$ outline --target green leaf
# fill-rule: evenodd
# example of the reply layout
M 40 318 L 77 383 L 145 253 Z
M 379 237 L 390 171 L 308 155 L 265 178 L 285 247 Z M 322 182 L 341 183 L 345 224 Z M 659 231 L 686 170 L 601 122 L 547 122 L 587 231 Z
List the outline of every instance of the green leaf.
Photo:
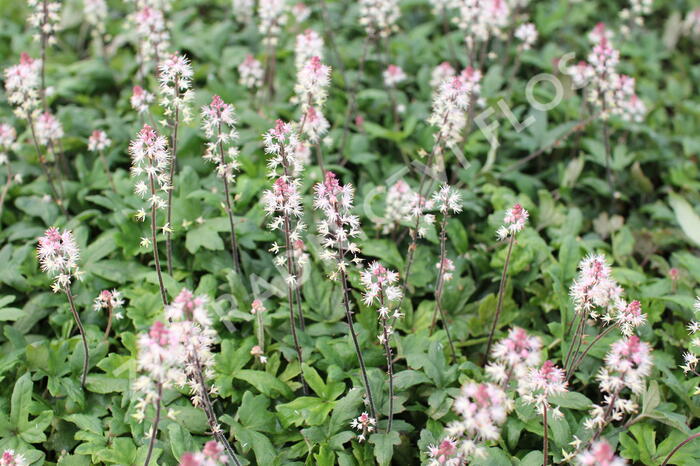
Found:
M 394 446 L 400 444 L 401 442 L 398 432 L 394 431 L 387 433 L 376 433 L 370 436 L 369 443 L 375 445 L 374 450 L 374 455 L 378 463 L 382 466 L 390 464 L 394 451 Z
M 274 397 L 277 395 L 281 395 L 287 398 L 291 398 L 293 394 L 291 389 L 283 382 L 274 376 L 266 372 L 253 370 L 239 370 L 232 376 L 235 378 L 246 382 L 252 385 L 262 393 L 270 397 Z
M 669 202 L 684 233 L 694 242 L 696 246 L 700 246 L 700 217 L 686 200 L 675 193 L 671 192 L 669 195 Z
M 224 250 L 224 242 L 216 230 L 206 223 L 205 224 L 197 227 L 187 232 L 186 237 L 186 248 L 191 254 L 195 254 L 201 247 L 209 250 Z
M 590 408 L 592 404 L 592 401 L 584 395 L 577 392 L 570 391 L 561 394 L 557 394 L 550 397 L 550 401 L 554 404 L 561 407 L 579 410 L 586 410 Z

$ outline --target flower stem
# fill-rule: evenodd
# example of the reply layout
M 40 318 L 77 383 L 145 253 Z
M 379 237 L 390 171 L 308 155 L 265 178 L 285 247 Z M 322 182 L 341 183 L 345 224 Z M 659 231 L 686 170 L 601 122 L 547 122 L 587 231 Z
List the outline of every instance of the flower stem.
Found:
M 354 327 L 352 313 L 349 301 L 349 289 L 347 281 L 347 277 L 344 270 L 341 270 L 341 281 L 343 289 L 343 302 L 346 314 L 346 318 L 348 323 L 350 332 L 358 360 L 369 403 L 370 413 L 375 420 L 377 419 L 375 406 L 370 386 L 366 368 L 356 332 Z M 343 257 L 342 248 L 340 256 Z
M 150 439 L 146 458 L 143 466 L 147 466 L 149 465 L 152 454 L 157 436 L 157 431 L 160 420 L 161 412 L 161 407 L 163 387 L 160 381 L 157 386 L 156 412 L 153 423 L 151 429 L 151 435 Z
M 111 305 L 112 304 L 108 305 L 108 319 L 107 326 L 105 331 L 104 338 L 106 340 L 108 339 L 112 324 L 113 314 L 113 310 Z
M 83 325 L 75 305 L 71 290 L 69 285 L 65 285 L 64 290 L 69 302 L 70 308 L 79 330 L 81 337 L 84 351 L 82 375 L 81 378 L 81 386 L 85 387 L 86 378 L 88 370 L 89 360 L 89 353 L 87 339 Z
M 697 433 L 690 436 L 677 445 L 668 455 L 665 459 L 661 465 L 662 466 L 666 466 L 670 460 L 678 450 L 684 446 L 688 443 L 697 438 L 700 437 L 700 433 Z
M 167 259 L 167 267 L 168 273 L 172 278 L 173 272 L 172 227 L 172 203 L 174 187 L 174 180 L 177 162 L 177 150 L 179 122 L 179 104 L 177 103 L 180 96 L 179 87 L 179 80 L 176 76 L 174 86 L 176 90 L 175 100 L 175 116 L 172 124 L 173 128 L 172 133 L 172 160 L 170 165 L 168 194 L 167 215 L 166 245 Z
M 225 199 L 226 211 L 228 216 L 230 227 L 230 240 L 232 253 L 232 259 L 236 273 L 240 275 L 242 271 L 241 270 L 237 240 L 235 230 L 233 211 L 230 194 L 226 170 L 225 169 L 222 177 L 224 185 Z M 224 167 L 226 164 L 225 156 L 221 134 L 221 123 L 219 123 L 218 128 L 219 140 L 220 162 Z
M 543 440 L 543 466 L 548 466 L 548 427 L 547 406 L 544 407 L 543 418 L 544 437 Z
M 157 273 L 162 301 L 164 306 L 168 305 L 167 296 L 163 281 L 161 267 L 157 245 L 157 209 L 155 203 L 152 203 L 151 208 L 151 238 L 155 264 Z M 151 193 L 152 196 L 156 196 L 155 183 L 152 175 L 149 175 L 149 181 Z
M 287 257 L 287 288 L 288 302 L 290 314 L 290 323 L 291 331 L 300 366 L 303 364 L 303 357 L 296 330 L 296 326 L 293 285 L 291 282 L 295 272 L 293 262 L 290 235 L 290 222 L 288 214 L 285 211 L 284 217 L 285 252 Z M 305 396 L 308 392 L 308 389 L 302 373 L 300 377 L 302 384 L 302 389 Z
M 515 234 L 511 234 L 511 235 L 507 252 L 499 288 L 498 298 L 496 310 L 491 328 L 484 358 L 486 360 L 490 351 L 493 341 L 494 336 L 500 316 L 502 311 L 505 291 L 508 275 L 508 271 L 515 239 Z
M 444 279 L 446 256 L 446 226 L 448 217 L 446 213 L 443 217 L 441 224 L 440 241 L 440 262 L 439 273 L 437 279 L 435 297 L 436 303 L 429 334 L 432 335 L 436 325 L 438 312 L 440 314 L 448 340 L 451 351 L 452 360 L 453 364 L 456 360 L 456 351 L 449 331 L 449 327 L 441 302 L 442 294 L 444 286 Z
M 608 327 L 599 334 L 596 337 L 584 350 L 579 356 L 574 358 L 569 369 L 567 373 L 569 380 L 575 371 L 583 361 L 586 356 L 596 343 L 609 334 L 612 330 L 619 325 L 615 324 Z
M 223 445 L 227 453 L 235 466 L 242 466 L 228 440 L 221 430 L 209 394 L 209 390 L 205 381 L 201 364 L 196 349 L 193 348 L 192 355 L 195 368 L 195 375 L 199 388 L 204 411 L 213 434 L 219 443 Z

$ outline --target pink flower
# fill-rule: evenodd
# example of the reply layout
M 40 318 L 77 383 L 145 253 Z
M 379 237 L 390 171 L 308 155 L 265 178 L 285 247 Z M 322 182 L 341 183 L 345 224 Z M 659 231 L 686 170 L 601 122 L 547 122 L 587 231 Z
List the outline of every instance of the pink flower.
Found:
M 383 77 L 386 87 L 394 87 L 398 84 L 406 80 L 407 76 L 401 67 L 391 64 L 387 68 L 383 73 Z
M 628 463 L 624 460 L 616 456 L 614 450 L 604 438 L 592 444 L 590 448 L 579 454 L 576 458 L 576 464 L 580 466 L 622 466 Z
M 445 465 L 457 455 L 457 444 L 450 436 L 442 439 L 438 445 L 428 445 L 428 454 L 432 459 L 431 465 Z
M 361 432 L 358 436 L 359 442 L 363 442 L 366 438 L 367 435 L 375 430 L 376 423 L 375 419 L 370 417 L 367 412 L 363 412 L 360 416 L 356 418 L 351 421 L 351 426 L 352 428 Z
M 466 118 L 465 113 L 469 104 L 469 97 L 471 90 L 471 86 L 458 77 L 454 77 L 449 80 L 443 81 L 433 100 L 432 109 L 432 113 L 428 121 L 432 125 L 438 128 L 436 139 L 449 146 L 462 140 L 462 130 L 466 124 Z
M 130 142 L 129 151 L 132 159 L 131 176 L 137 179 L 135 186 L 135 193 L 142 198 L 148 197 L 150 205 L 160 209 L 167 207 L 166 193 L 170 189 L 169 178 L 169 168 L 171 161 L 171 156 L 168 150 L 166 138 L 157 134 L 149 125 L 145 124 L 135 139 Z
M 447 427 L 448 440 L 456 439 L 459 459 L 463 461 L 453 463 L 445 462 L 436 464 L 462 464 L 467 458 L 482 456 L 484 452 L 484 443 L 499 440 L 501 427 L 507 419 L 508 414 L 513 408 L 513 404 L 502 388 L 494 384 L 486 383 L 479 384 L 471 382 L 463 385 L 459 396 L 454 399 L 453 410 L 460 416 L 459 420 L 451 422 Z M 450 445 L 444 445 L 448 451 L 452 451 Z
M 139 113 L 144 113 L 148 110 L 149 106 L 154 100 L 154 96 L 150 93 L 142 88 L 143 87 L 137 85 L 133 87 L 132 92 L 132 96 L 130 97 L 130 101 L 131 107 Z
M 522 49 L 527 50 L 531 48 L 537 40 L 538 34 L 536 27 L 533 23 L 522 23 L 515 31 L 514 36 L 522 42 Z
M 570 295 L 574 303 L 576 312 L 580 312 L 595 318 L 600 317 L 601 313 L 605 316 L 611 316 L 616 308 L 617 303 L 621 298 L 623 290 L 612 276 L 610 267 L 603 255 L 589 255 L 580 262 L 578 274 L 570 289 Z M 613 317 L 606 317 L 609 322 Z
M 309 106 L 304 115 L 302 120 L 303 126 L 302 128 L 303 132 L 311 143 L 315 143 L 325 134 L 326 134 L 330 126 L 329 123 L 319 108 L 311 106 Z
M 443 82 L 452 78 L 456 75 L 456 71 L 448 61 L 443 62 L 433 69 L 431 76 L 430 86 L 433 88 L 434 92 L 438 90 L 439 87 Z
M 96 312 L 105 309 L 109 309 L 112 311 L 116 311 L 122 308 L 124 304 L 121 294 L 118 290 L 104 290 L 94 299 L 93 308 Z M 123 316 L 121 312 L 115 312 L 114 317 L 120 320 Z
M 369 37 L 387 37 L 392 33 L 399 29 L 396 24 L 400 16 L 398 0 L 359 0 L 360 25 L 364 26 L 366 32 Z
M 235 178 L 234 172 L 239 170 L 240 164 L 238 160 L 239 151 L 237 147 L 230 145 L 240 137 L 235 126 L 237 122 L 233 105 L 226 103 L 216 94 L 209 105 L 203 106 L 201 111 L 202 119 L 202 127 L 207 138 L 209 139 L 203 159 L 216 165 L 216 172 L 219 177 L 225 178 L 228 182 L 232 182 Z
M 401 288 L 395 285 L 398 281 L 399 277 L 397 272 L 385 268 L 381 263 L 374 261 L 364 270 L 360 274 L 360 280 L 365 290 L 363 301 L 368 307 L 374 302 L 389 304 L 388 302 L 398 301 L 401 297 Z
M 305 21 L 309 17 L 311 13 L 311 9 L 302 2 L 298 2 L 293 6 L 291 10 L 294 17 L 297 23 L 301 23 Z
M 10 67 L 4 71 L 5 79 L 5 85 L 8 101 L 16 107 L 16 112 L 20 117 L 25 118 L 29 117 L 39 106 L 39 94 L 40 80 L 41 60 L 33 60 L 27 53 L 22 52 L 20 58 L 20 63 Z
M 56 292 L 69 285 L 72 277 L 79 278 L 81 273 L 78 268 L 79 250 L 71 231 L 65 230 L 62 234 L 56 227 L 52 227 L 45 231 L 45 235 L 38 239 L 38 256 L 42 270 L 55 279 L 52 289 Z
M 138 40 L 139 56 L 143 68 L 151 62 L 155 62 L 165 56 L 170 44 L 170 35 L 165 20 L 163 11 L 150 5 L 143 7 L 129 17 L 135 26 L 136 35 Z
M 308 29 L 296 36 L 295 49 L 295 64 L 297 71 L 301 70 L 310 59 L 315 56 L 322 58 L 323 56 L 323 40 L 319 34 L 312 29 Z
M 35 126 L 36 136 L 39 143 L 45 145 L 56 141 L 64 136 L 63 128 L 58 120 L 49 112 L 44 112 L 37 118 Z
M 519 380 L 518 392 L 525 403 L 535 405 L 538 413 L 543 414 L 545 410 L 550 408 L 550 397 L 554 395 L 568 392 L 565 374 L 563 370 L 548 360 L 538 369 L 533 367 L 525 377 Z M 557 417 L 562 415 L 558 408 L 554 408 L 553 414 Z
M 295 90 L 296 98 L 302 107 L 302 111 L 306 111 L 309 106 L 314 106 L 321 107 L 325 102 L 327 95 L 327 89 L 330 83 L 330 76 L 331 68 L 323 64 L 318 56 L 313 56 L 299 71 L 297 75 L 297 82 L 294 89 Z
M 251 89 L 260 87 L 263 83 L 264 71 L 261 63 L 252 56 L 253 55 L 248 54 L 242 63 L 238 67 L 238 71 L 240 76 L 239 83 L 245 87 Z
M 606 392 L 611 393 L 621 388 L 627 387 L 635 393 L 641 393 L 644 387 L 644 379 L 650 375 L 652 367 L 651 348 L 648 343 L 642 342 L 636 335 L 614 342 L 605 358 L 605 365 L 601 370 L 598 377 L 601 383 L 601 389 Z
M 224 446 L 213 440 L 209 440 L 204 446 L 201 452 L 183 454 L 179 462 L 179 466 L 214 466 L 225 465 L 228 461 L 228 457 L 224 452 Z
M 493 347 L 491 356 L 494 362 L 486 366 L 486 371 L 493 380 L 499 383 L 503 383 L 513 379 L 518 380 L 526 376 L 531 368 L 540 364 L 541 360 L 541 354 L 542 342 L 540 338 L 535 336 L 531 336 L 522 328 L 514 327 L 509 332 L 508 336 L 496 343 Z
M 5 450 L 0 458 L 0 466 L 27 466 L 29 464 L 23 455 L 16 453 L 13 449 Z
M 107 148 L 111 145 L 111 140 L 107 136 L 105 132 L 101 130 L 94 130 L 88 140 L 88 150 L 94 152 L 101 151 Z
M 11 125 L 4 123 L 0 124 L 0 149 L 9 149 L 15 145 L 17 135 L 16 134 L 16 130 Z
M 337 274 L 346 270 L 347 265 L 345 261 L 347 253 L 352 256 L 352 262 L 358 264 L 362 261 L 357 256 L 359 248 L 353 241 L 360 233 L 360 224 L 359 217 L 351 213 L 354 201 L 354 188 L 350 185 L 341 185 L 335 174 L 329 171 L 326 175 L 323 183 L 317 183 L 314 187 L 315 194 L 313 203 L 314 209 L 323 211 L 324 217 L 317 222 L 317 228 L 324 250 L 321 254 L 321 258 L 326 261 L 334 261 L 338 267 L 331 275 L 331 280 L 337 279 Z
M 502 241 L 509 237 L 514 236 L 523 229 L 529 217 L 528 211 L 523 208 L 520 203 L 514 205 L 511 209 L 507 210 L 504 219 L 504 224 L 498 229 L 497 234 L 498 238 Z

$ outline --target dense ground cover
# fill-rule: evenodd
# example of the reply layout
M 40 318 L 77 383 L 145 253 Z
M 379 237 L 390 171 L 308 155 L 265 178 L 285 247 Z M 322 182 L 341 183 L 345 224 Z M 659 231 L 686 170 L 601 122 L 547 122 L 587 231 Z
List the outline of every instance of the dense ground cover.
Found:
M 481 464 L 485 465 L 590 464 L 696 464 L 700 462 L 698 383 L 694 314 L 700 281 L 700 232 L 698 167 L 700 9 L 691 1 L 374 0 L 286 3 L 282 0 L 117 0 L 11 1 L 0 1 L 0 64 L 5 92 L 0 100 L 0 348 L 0 465 L 13 464 Z

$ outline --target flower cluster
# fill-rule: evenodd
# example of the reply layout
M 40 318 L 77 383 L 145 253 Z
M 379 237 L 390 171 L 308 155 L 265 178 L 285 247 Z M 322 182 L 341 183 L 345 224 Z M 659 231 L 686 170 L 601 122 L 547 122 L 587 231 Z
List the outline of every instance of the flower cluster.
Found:
M 188 59 L 183 55 L 173 54 L 159 64 L 159 68 L 160 72 L 159 76 L 161 97 L 160 102 L 164 109 L 164 115 L 170 118 L 174 118 L 174 114 L 177 110 L 181 119 L 187 123 L 191 117 L 189 104 L 194 96 L 191 82 L 193 71 Z
M 296 176 L 302 172 L 304 168 L 303 162 L 298 156 L 299 138 L 292 125 L 281 120 L 277 120 L 274 127 L 264 134 L 263 139 L 265 153 L 269 156 L 267 164 L 269 177 L 274 178 L 284 176 L 288 182 L 290 177 Z
M 401 224 L 411 220 L 418 198 L 416 193 L 411 188 L 403 179 L 400 179 L 388 188 L 385 203 L 385 211 L 380 221 L 382 225 L 382 233 L 386 234 L 398 229 Z
M 237 147 L 228 145 L 239 138 L 235 125 L 236 121 L 234 105 L 224 103 L 220 96 L 214 95 L 210 104 L 202 107 L 202 129 L 209 140 L 203 159 L 216 164 L 216 171 L 218 176 L 224 178 L 230 182 L 234 180 L 234 171 L 238 170 L 240 165 L 238 161 L 239 151 Z
M 101 130 L 94 130 L 88 140 L 88 150 L 92 152 L 98 152 L 102 151 L 106 149 L 111 145 L 111 141 L 105 132 Z
M 444 184 L 437 192 L 433 193 L 432 199 L 435 206 L 443 215 L 450 213 L 458 213 L 462 211 L 461 198 L 461 194 L 449 185 Z
M 360 24 L 364 27 L 368 36 L 373 38 L 378 37 L 385 38 L 398 30 L 397 22 L 400 16 L 398 0 L 360 0 L 359 3 Z
M 49 46 L 56 43 L 56 39 L 55 34 L 59 26 L 61 5 L 60 1 L 36 0 L 27 0 L 28 5 L 32 11 L 28 18 L 29 24 L 38 31 L 34 35 L 35 40 L 46 40 Z
M 493 361 L 485 367 L 486 372 L 493 381 L 507 387 L 510 381 L 514 379 L 519 380 L 527 376 L 530 370 L 541 363 L 541 354 L 542 342 L 539 337 L 529 335 L 523 328 L 514 327 L 509 332 L 508 336 L 495 344 L 492 349 L 491 356 Z
M 131 175 L 137 179 L 135 186 L 135 193 L 142 198 L 149 196 L 149 205 L 161 209 L 167 206 L 167 197 L 163 197 L 157 191 L 157 187 L 160 191 L 167 192 L 170 188 L 168 171 L 171 161 L 171 157 L 167 147 L 166 138 L 157 134 L 147 123 L 130 143 L 129 150 L 132 160 Z M 146 180 L 141 179 L 142 175 L 146 175 Z
M 204 446 L 201 452 L 191 453 L 190 452 L 184 453 L 180 459 L 179 466 L 216 466 L 228 464 L 228 457 L 224 452 L 224 446 L 213 440 L 209 440 Z
M 482 42 L 493 36 L 500 36 L 503 30 L 511 22 L 511 8 L 507 0 L 464 0 L 459 3 L 459 15 L 457 22 L 459 28 L 465 31 L 466 35 L 465 39 L 469 48 L 473 48 L 475 42 Z
M 683 23 L 683 29 L 686 34 L 694 38 L 700 37 L 700 8 L 696 8 L 693 10 L 689 11 Z
M 251 22 L 254 16 L 255 8 L 255 0 L 233 0 L 232 3 L 233 15 L 238 21 L 242 23 L 247 24 Z
M 387 68 L 382 74 L 384 82 L 387 87 L 394 87 L 408 78 L 402 68 L 394 64 L 390 64 Z
M 323 40 L 319 34 L 312 29 L 308 29 L 296 36 L 295 49 L 295 65 L 298 72 L 310 61 L 312 57 L 318 57 L 322 59 L 324 55 L 323 50 L 324 45 Z
M 179 335 L 181 347 L 177 350 L 184 358 L 184 369 L 190 389 L 193 406 L 202 407 L 209 394 L 216 393 L 215 387 L 208 388 L 204 385 L 207 380 L 211 380 L 214 376 L 214 357 L 211 350 L 217 336 L 210 317 L 206 307 L 207 300 L 203 297 L 193 295 L 191 291 L 184 288 L 165 310 L 166 316 L 171 323 L 171 330 Z
M 295 20 L 298 24 L 302 23 L 311 16 L 311 9 L 306 5 L 302 2 L 298 2 L 291 7 L 291 13 Z
M 431 75 L 430 85 L 433 90 L 434 96 L 439 90 L 440 85 L 444 82 L 450 80 L 455 77 L 456 71 L 452 65 L 446 61 L 441 63 L 432 70 Z
M 570 296 L 573 302 L 577 313 L 590 316 L 595 319 L 601 316 L 601 311 L 604 316 L 611 316 L 615 314 L 618 302 L 621 298 L 623 290 L 612 276 L 610 267 L 603 255 L 589 255 L 579 263 L 579 272 L 570 289 Z
M 73 277 L 80 280 L 82 273 L 79 269 L 78 264 L 80 252 L 71 231 L 65 229 L 62 234 L 56 227 L 50 227 L 38 240 L 38 246 L 37 251 L 41 269 L 54 279 L 52 288 L 55 293 L 69 286 Z
M 351 184 L 341 185 L 334 173 L 326 172 L 324 183 L 317 183 L 314 187 L 315 194 L 313 203 L 314 209 L 322 211 L 325 218 L 318 221 L 317 228 L 324 250 L 321 254 L 321 258 L 326 261 L 334 261 L 337 266 L 330 276 L 332 280 L 337 279 L 339 273 L 345 273 L 348 264 L 344 261 L 348 253 L 354 257 L 350 260 L 358 265 L 362 260 L 356 256 L 360 251 L 358 246 L 352 240 L 361 234 L 359 217 L 352 214 L 354 199 L 354 189 Z
M 626 461 L 615 455 L 615 451 L 605 439 L 603 439 L 593 443 L 589 449 L 585 450 L 575 457 L 575 464 L 578 466 L 623 466 L 628 463 Z
M 700 376 L 700 374 L 697 370 L 697 366 L 700 359 L 697 354 L 697 350 L 700 346 L 700 337 L 695 335 L 700 331 L 700 322 L 693 320 L 687 324 L 687 329 L 690 335 L 693 335 L 689 345 L 688 351 L 683 354 L 684 364 L 680 366 L 683 370 L 685 374 L 691 373 L 696 376 Z M 695 313 L 700 312 L 700 297 L 697 297 L 694 306 Z M 695 389 L 695 394 L 700 394 L 700 385 Z
M 32 116 L 39 106 L 39 92 L 40 80 L 41 60 L 32 59 L 28 54 L 23 52 L 20 57 L 20 63 L 7 68 L 4 72 L 5 78 L 5 88 L 8 100 L 11 104 L 15 106 L 15 112 L 19 118 L 28 118 Z
M 532 46 L 537 41 L 538 35 L 537 29 L 533 23 L 523 23 L 515 30 L 514 34 L 515 38 L 516 38 L 522 42 L 521 47 L 524 50 L 529 50 Z
M 327 97 L 327 89 L 329 85 L 331 68 L 323 64 L 318 56 L 312 56 L 299 71 L 297 75 L 297 81 L 294 88 L 297 100 L 302 107 L 302 111 L 306 111 L 310 105 L 319 107 L 323 105 Z
M 9 450 L 5 450 L 0 458 L 0 466 L 28 466 L 29 462 L 25 458 L 24 456 L 18 453 L 11 449 L 7 449 Z
M 159 403 L 164 389 L 179 387 L 183 387 L 187 381 L 183 361 L 187 360 L 183 353 L 182 336 L 178 333 L 179 327 L 167 326 L 163 322 L 158 321 L 153 324 L 148 332 L 140 335 L 137 341 L 138 354 L 137 359 L 137 370 L 141 373 L 132 386 L 137 395 L 137 399 L 133 416 L 139 423 L 144 421 L 147 407 Z
M 364 412 L 361 415 L 351 421 L 351 427 L 361 433 L 358 436 L 358 441 L 361 442 L 365 441 L 367 439 L 367 435 L 371 433 L 375 430 L 376 426 L 376 419 L 370 417 L 368 413 Z
M 106 25 L 105 24 L 108 13 L 107 4 L 105 0 L 84 0 L 84 7 L 83 12 L 86 22 L 92 26 L 97 33 L 101 34 L 105 32 Z
M 631 77 L 619 74 L 616 70 L 620 60 L 619 51 L 612 46 L 606 27 L 601 22 L 588 37 L 598 39 L 588 57 L 590 70 L 580 65 L 576 71 L 574 80 L 577 85 L 585 78 L 591 84 L 587 91 L 587 99 L 601 110 L 601 118 L 606 119 L 612 115 L 616 115 L 627 121 L 641 122 L 646 112 L 646 107 L 635 93 L 635 80 Z
M 105 309 L 115 313 L 113 315 L 115 319 L 119 319 L 123 318 L 123 313 L 119 310 L 123 308 L 124 302 L 121 293 L 117 290 L 104 290 L 94 299 L 93 306 L 93 310 L 98 311 Z
M 612 346 L 605 358 L 605 364 L 600 370 L 597 376 L 600 391 L 605 394 L 603 405 L 594 405 L 590 413 L 591 417 L 584 422 L 587 429 L 603 429 L 609 422 L 622 420 L 624 415 L 635 413 L 639 409 L 637 404 L 632 398 L 628 399 L 622 396 L 622 390 L 629 389 L 633 395 L 639 395 L 643 391 L 646 377 L 651 373 L 652 364 L 651 347 L 636 336 L 633 336 L 616 341 Z
M 531 368 L 527 375 L 518 381 L 518 386 L 517 390 L 522 399 L 528 404 L 534 405 L 540 415 L 551 408 L 550 399 L 553 395 L 561 394 L 568 391 L 565 374 L 563 370 L 548 360 L 539 368 Z M 560 417 L 563 415 L 558 407 L 554 407 L 552 413 L 554 417 Z
M 505 423 L 508 414 L 513 408 L 513 403 L 502 388 L 494 384 L 469 382 L 462 386 L 460 395 L 454 399 L 453 410 L 462 418 L 447 425 L 448 440 L 457 439 L 456 452 L 451 448 L 445 448 L 461 461 L 454 464 L 461 464 L 471 457 L 483 457 L 485 453 L 484 445 L 488 442 L 493 442 L 499 439 L 501 426 Z M 447 455 L 448 451 L 443 451 L 443 455 Z
M 17 136 L 16 131 L 11 125 L 4 123 L 0 123 L 0 166 L 9 162 L 9 156 L 7 152 L 15 149 Z M 8 174 L 9 177 L 9 171 Z
M 54 115 L 47 111 L 40 114 L 36 121 L 35 127 L 36 137 L 39 144 L 46 145 L 54 143 L 64 136 L 64 132 L 62 126 L 58 120 Z
M 291 250 L 300 240 L 307 226 L 300 220 L 303 214 L 302 198 L 300 192 L 301 183 L 297 176 L 303 171 L 303 164 L 297 156 L 296 149 L 299 143 L 296 133 L 290 124 L 278 120 L 275 126 L 264 135 L 265 152 L 269 155 L 268 164 L 269 176 L 275 180 L 271 189 L 265 191 L 262 196 L 262 201 L 267 215 L 273 217 L 267 227 L 273 231 L 282 229 L 285 234 L 285 248 L 291 248 L 283 255 L 278 255 L 275 259 L 276 264 L 281 267 L 295 257 Z M 293 269 L 293 273 L 286 278 L 290 284 L 295 283 L 297 278 L 294 274 L 299 271 Z M 280 254 L 281 246 L 274 242 L 271 251 L 276 254 Z M 298 259 L 305 260 L 305 256 L 301 255 Z
M 428 466 L 438 466 L 442 465 L 453 466 L 458 466 L 461 460 L 458 456 L 457 443 L 452 437 L 445 437 L 436 445 L 428 445 L 428 455 L 430 459 Z
M 261 63 L 251 55 L 249 53 L 238 67 L 239 79 L 240 84 L 247 88 L 253 89 L 261 87 L 263 83 L 264 74 L 264 70 Z
M 364 288 L 363 301 L 366 306 L 370 306 L 376 301 L 380 306 L 378 310 L 380 317 L 385 319 L 389 317 L 390 311 L 390 303 L 400 301 L 402 294 L 401 288 L 395 284 L 398 282 L 399 277 L 397 272 L 385 268 L 381 263 L 374 261 L 364 270 L 360 274 L 360 281 Z M 393 318 L 400 318 L 402 314 L 396 309 L 393 314 Z M 381 336 L 379 341 L 383 343 Z
M 507 210 L 504 219 L 504 223 L 497 231 L 497 238 L 502 241 L 510 237 L 515 237 L 518 232 L 522 231 L 529 217 L 529 214 L 527 210 L 523 208 L 521 204 L 515 204 L 512 208 Z
M 436 140 L 449 146 L 458 143 L 462 140 L 462 131 L 466 124 L 466 120 L 465 113 L 469 104 L 469 98 L 472 87 L 457 76 L 442 82 L 438 91 L 434 97 L 432 107 L 432 112 L 428 122 L 439 129 L 436 135 Z
M 170 35 L 166 23 L 163 11 L 155 6 L 149 5 L 145 5 L 130 16 L 130 20 L 135 26 L 136 36 L 138 43 L 140 64 L 142 68 L 142 72 L 146 72 L 148 66 L 153 62 L 156 66 L 161 58 L 165 56 L 170 45 Z
M 439 271 L 442 270 L 442 275 L 441 279 L 445 282 L 452 280 L 455 267 L 454 262 L 448 258 L 444 258 L 443 262 L 439 261 L 435 264 L 435 268 Z
M 644 25 L 644 16 L 651 14 L 652 8 L 653 0 L 630 0 L 629 8 L 620 9 L 619 16 L 623 21 L 629 24 L 622 24 L 620 28 L 623 35 L 629 35 L 631 28 L 635 26 L 639 27 Z
M 258 7 L 258 14 L 260 21 L 258 28 L 259 32 L 263 35 L 263 44 L 269 46 L 276 46 L 279 35 L 281 31 L 281 27 L 285 25 L 287 20 L 287 5 L 285 0 L 260 0 Z
M 132 108 L 140 114 L 146 113 L 154 100 L 154 95 L 137 85 L 133 87 L 132 92 L 130 99 L 130 104 Z

